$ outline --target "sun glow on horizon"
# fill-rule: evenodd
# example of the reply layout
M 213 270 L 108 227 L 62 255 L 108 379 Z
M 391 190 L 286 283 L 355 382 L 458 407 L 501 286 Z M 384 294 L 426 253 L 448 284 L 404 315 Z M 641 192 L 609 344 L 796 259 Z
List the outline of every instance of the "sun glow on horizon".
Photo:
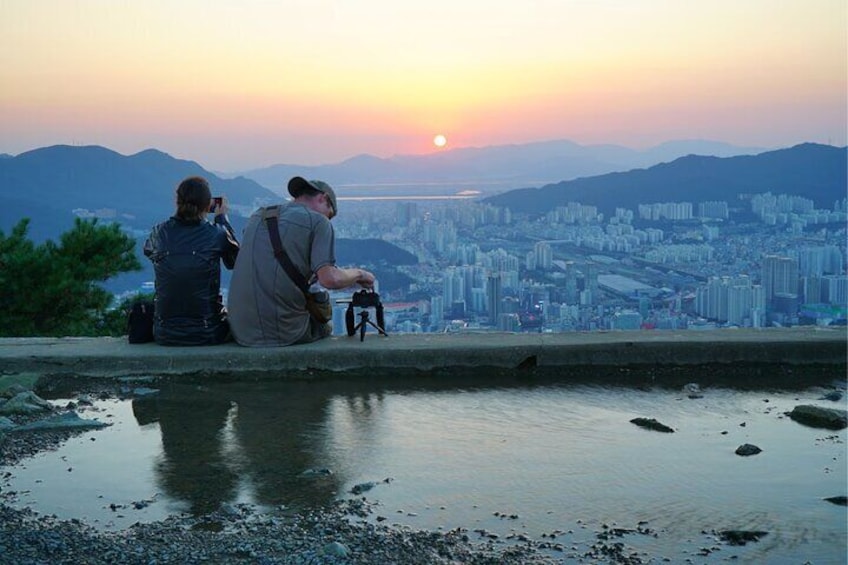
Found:
M 7 0 L 0 2 L 0 52 L 12 54 L 0 66 L 0 94 L 0 153 L 15 154 L 41 146 L 82 141 L 131 154 L 151 146 L 221 171 L 247 170 L 285 161 L 317 166 L 365 153 L 382 157 L 558 139 L 582 143 L 645 147 L 676 139 L 700 138 L 761 147 L 788 146 L 808 140 L 846 144 L 848 33 L 844 25 L 848 12 L 846 0 L 785 0 L 776 11 L 773 0 L 718 0 L 708 3 L 652 1 L 602 3 L 541 0 L 530 11 L 520 2 L 492 3 L 481 21 L 478 4 L 469 0 L 374 1 L 362 3 L 246 0 L 237 6 L 198 0 L 110 3 L 107 10 L 97 0 Z M 189 21 L 204 29 L 203 42 L 183 31 Z M 322 29 L 321 45 L 315 45 L 314 29 Z M 286 33 L 279 34 L 280 21 L 286 22 Z

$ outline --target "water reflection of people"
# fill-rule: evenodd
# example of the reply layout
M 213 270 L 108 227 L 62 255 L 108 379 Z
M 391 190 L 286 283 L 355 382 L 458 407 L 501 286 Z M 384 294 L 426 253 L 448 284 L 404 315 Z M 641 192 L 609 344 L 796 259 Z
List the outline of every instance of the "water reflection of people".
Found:
M 254 503 L 300 507 L 324 505 L 334 499 L 345 477 L 340 469 L 332 469 L 332 474 L 303 475 L 305 471 L 332 467 L 322 443 L 329 440 L 319 432 L 326 426 L 327 408 L 334 393 L 331 385 L 304 381 L 285 383 L 234 383 L 208 386 L 204 392 L 176 386 L 163 391 L 156 400 L 138 399 L 133 402 L 133 410 L 139 425 L 158 421 L 162 438 L 162 458 L 155 468 L 158 483 L 168 496 L 188 503 L 192 513 L 199 514 L 215 511 L 222 503 L 234 501 L 238 493 L 238 485 L 243 482 L 250 484 Z
M 239 415 L 234 424 L 234 432 L 247 464 L 245 472 L 253 486 L 257 503 L 301 507 L 324 505 L 334 499 L 343 481 L 343 469 L 333 468 L 333 462 L 321 458 L 324 452 L 322 443 L 328 441 L 326 434 L 327 407 L 333 395 L 332 389 L 323 383 L 312 381 L 281 383 L 255 384 L 244 388 L 235 397 L 239 407 Z M 330 468 L 332 475 L 303 476 L 306 470 Z
M 133 402 L 133 410 L 139 424 L 158 421 L 162 440 L 162 459 L 157 463 L 154 472 L 161 487 L 170 497 L 189 503 L 190 512 L 199 515 L 216 510 L 221 504 L 234 498 L 239 477 L 225 459 L 221 443 L 221 436 L 231 408 L 229 400 L 215 395 L 198 394 L 196 390 L 192 396 L 171 395 L 165 390 L 158 399 L 140 399 Z

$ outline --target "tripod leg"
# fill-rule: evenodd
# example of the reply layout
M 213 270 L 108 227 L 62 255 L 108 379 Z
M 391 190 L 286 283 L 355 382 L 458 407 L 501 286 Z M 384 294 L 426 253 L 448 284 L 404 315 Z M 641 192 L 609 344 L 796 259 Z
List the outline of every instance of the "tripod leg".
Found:
M 383 305 L 381 303 L 376 306 L 376 317 L 377 325 L 383 334 L 387 335 L 384 330 L 385 326 L 384 311 Z
M 347 334 L 349 336 L 353 336 L 356 330 L 355 327 L 354 312 L 353 307 L 350 303 L 346 309 L 345 316 L 345 322 Z
M 373 322 L 369 320 L 368 323 L 370 325 L 376 330 L 378 331 L 378 333 L 384 336 L 388 336 L 387 332 L 381 327 L 377 325 Z

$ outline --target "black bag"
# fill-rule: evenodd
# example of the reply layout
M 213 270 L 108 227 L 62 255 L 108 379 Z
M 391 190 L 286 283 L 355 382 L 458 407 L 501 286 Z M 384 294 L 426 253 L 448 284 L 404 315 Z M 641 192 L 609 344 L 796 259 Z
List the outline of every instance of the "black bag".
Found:
M 142 300 L 134 303 L 132 306 L 128 316 L 128 340 L 130 344 L 145 343 L 150 342 L 154 340 L 153 330 L 154 322 L 154 302 Z
M 305 294 L 306 302 L 306 309 L 315 320 L 323 324 L 328 323 L 332 318 L 332 306 L 329 301 L 329 293 L 324 290 L 319 292 L 309 292 Z

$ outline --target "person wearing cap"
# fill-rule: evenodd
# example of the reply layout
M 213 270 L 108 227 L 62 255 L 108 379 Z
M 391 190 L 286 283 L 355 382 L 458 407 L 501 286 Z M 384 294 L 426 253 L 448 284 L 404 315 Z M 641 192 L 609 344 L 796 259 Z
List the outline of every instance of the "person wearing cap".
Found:
M 338 206 L 334 190 L 326 182 L 295 176 L 288 182 L 288 191 L 293 199 L 283 205 L 261 208 L 250 217 L 244 232 L 241 250 L 235 264 L 229 290 L 228 301 L 230 328 L 237 343 L 247 346 L 282 346 L 315 341 L 333 333 L 330 324 L 319 322 L 308 313 L 304 294 L 276 258 L 267 221 L 268 216 L 276 217 L 281 245 L 296 269 L 310 285 L 317 283 L 325 289 L 341 289 L 357 285 L 367 289 L 373 289 L 375 275 L 361 268 L 337 268 L 334 250 L 335 234 L 330 220 L 337 214 Z

